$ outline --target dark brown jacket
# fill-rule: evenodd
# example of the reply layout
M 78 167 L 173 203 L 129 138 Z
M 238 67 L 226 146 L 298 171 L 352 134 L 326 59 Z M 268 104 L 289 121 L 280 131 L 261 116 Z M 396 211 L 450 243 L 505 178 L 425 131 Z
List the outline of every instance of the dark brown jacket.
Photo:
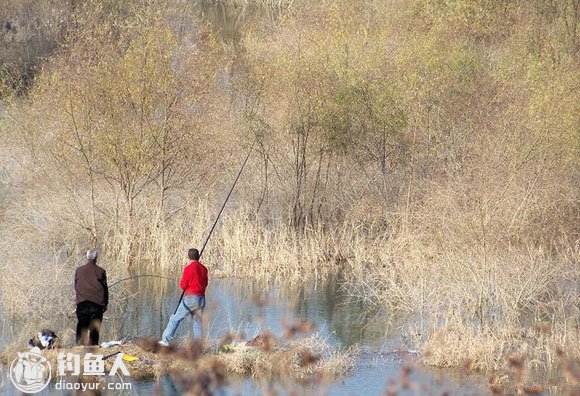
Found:
M 105 270 L 97 265 L 95 261 L 90 260 L 88 263 L 77 268 L 75 274 L 75 281 L 76 303 L 78 304 L 85 301 L 90 301 L 106 308 L 108 304 L 108 289 Z

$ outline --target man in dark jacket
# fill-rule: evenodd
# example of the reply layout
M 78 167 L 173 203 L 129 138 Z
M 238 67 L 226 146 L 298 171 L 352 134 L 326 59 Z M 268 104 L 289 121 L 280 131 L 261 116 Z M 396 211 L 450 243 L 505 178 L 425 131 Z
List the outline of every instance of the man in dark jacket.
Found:
M 192 329 L 194 338 L 202 335 L 201 323 L 201 319 L 205 304 L 205 293 L 208 282 L 208 272 L 206 267 L 199 262 L 200 254 L 197 249 L 193 248 L 188 250 L 188 258 L 192 261 L 184 268 L 182 277 L 180 281 L 180 286 L 184 292 L 184 296 L 178 307 L 176 312 L 170 318 L 165 330 L 159 343 L 164 346 L 168 346 L 170 341 L 174 337 L 180 322 L 188 316 L 192 317 L 193 323 Z
M 77 345 L 99 345 L 99 333 L 103 317 L 103 313 L 107 310 L 109 296 L 105 270 L 97 265 L 98 250 L 92 249 L 87 251 L 87 256 L 88 262 L 76 269 L 74 284 L 76 295 L 76 313 L 78 320 L 76 332 L 76 341 Z

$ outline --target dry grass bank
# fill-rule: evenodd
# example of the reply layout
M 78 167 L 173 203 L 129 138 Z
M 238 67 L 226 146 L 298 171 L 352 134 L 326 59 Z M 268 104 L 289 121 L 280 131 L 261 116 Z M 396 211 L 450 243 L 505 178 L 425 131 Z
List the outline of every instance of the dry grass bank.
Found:
M 208 375 L 218 379 L 212 386 L 218 386 L 226 382 L 229 375 L 240 375 L 261 380 L 270 380 L 276 378 L 301 382 L 317 381 L 327 382 L 343 375 L 352 368 L 355 350 L 343 351 L 332 348 L 320 336 L 314 335 L 306 338 L 280 343 L 270 335 L 272 344 L 247 347 L 245 342 L 222 352 L 215 347 L 208 347 L 199 342 L 187 341 L 179 346 L 159 347 L 156 340 L 138 339 L 123 345 L 109 348 L 57 348 L 43 351 L 43 355 L 48 359 L 53 369 L 52 377 L 57 379 L 57 361 L 59 354 L 76 353 L 83 357 L 87 352 L 111 357 L 105 359 L 105 371 L 109 371 L 114 363 L 118 351 L 138 359 L 124 362 L 132 379 L 140 380 L 147 379 L 155 379 L 168 374 L 186 381 L 193 381 L 200 376 L 204 377 Z M 1 364 L 9 364 L 22 348 L 14 346 L 3 350 L 0 359 Z

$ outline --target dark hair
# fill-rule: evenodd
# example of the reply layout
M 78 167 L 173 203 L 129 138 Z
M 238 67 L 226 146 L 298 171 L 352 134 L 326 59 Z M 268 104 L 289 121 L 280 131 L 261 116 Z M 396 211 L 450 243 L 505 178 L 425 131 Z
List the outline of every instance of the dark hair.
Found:
M 200 256 L 199 250 L 195 248 L 191 248 L 190 250 L 189 248 L 188 255 L 189 259 L 194 260 L 199 260 Z

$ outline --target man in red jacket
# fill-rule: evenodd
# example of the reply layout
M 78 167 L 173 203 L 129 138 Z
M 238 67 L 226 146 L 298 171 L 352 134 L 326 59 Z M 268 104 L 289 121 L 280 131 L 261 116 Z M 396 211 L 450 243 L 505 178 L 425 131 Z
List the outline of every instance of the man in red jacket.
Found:
M 193 322 L 193 337 L 201 336 L 201 319 L 205 303 L 205 292 L 208 282 L 207 268 L 199 262 L 200 255 L 197 249 L 193 248 L 188 250 L 188 256 L 191 261 L 184 269 L 182 277 L 180 281 L 180 286 L 184 291 L 184 296 L 175 313 L 171 316 L 162 336 L 160 344 L 168 347 L 170 341 L 174 338 L 177 329 L 182 320 L 191 315 Z

